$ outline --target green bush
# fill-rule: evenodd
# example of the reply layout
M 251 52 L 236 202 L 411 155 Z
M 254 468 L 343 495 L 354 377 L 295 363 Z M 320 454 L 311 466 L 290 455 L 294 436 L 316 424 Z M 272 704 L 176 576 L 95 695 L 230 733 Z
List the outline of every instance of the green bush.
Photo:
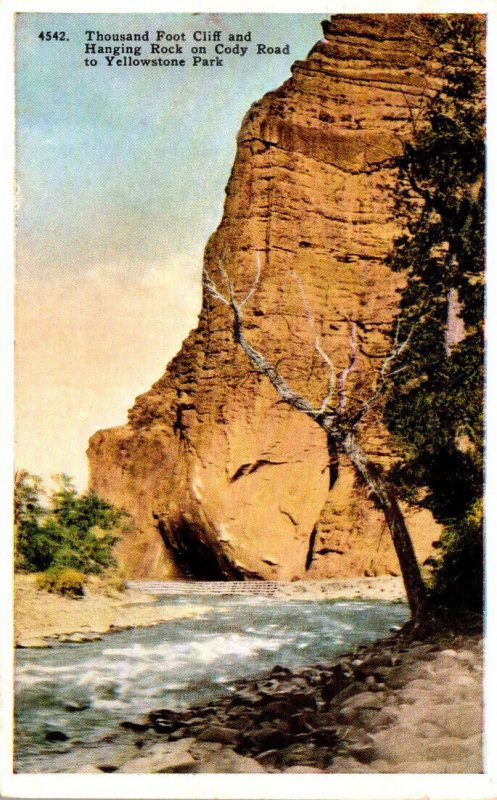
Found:
M 37 576 L 37 584 L 38 588 L 52 593 L 56 593 L 75 598 L 80 598 L 84 596 L 84 584 L 86 579 L 83 573 L 70 568 L 60 567 L 53 567 Z
M 463 608 L 479 613 L 483 607 L 484 576 L 483 571 L 483 502 L 478 500 L 463 520 L 448 526 L 441 539 L 441 555 L 434 563 L 432 596 L 435 606 L 450 608 L 454 610 Z
M 16 474 L 14 507 L 15 513 L 15 565 L 18 570 L 28 572 L 39 572 L 54 568 L 69 568 L 87 574 L 98 574 L 116 565 L 113 548 L 126 524 L 126 514 L 100 498 L 92 490 L 79 495 L 69 477 L 63 474 L 58 477 L 58 486 L 49 496 L 48 506 L 43 505 L 41 498 L 45 493 L 39 478 L 24 471 Z
M 122 592 L 126 589 L 126 575 L 124 569 L 121 567 L 113 567 L 106 572 L 105 579 L 105 590 L 107 593 Z

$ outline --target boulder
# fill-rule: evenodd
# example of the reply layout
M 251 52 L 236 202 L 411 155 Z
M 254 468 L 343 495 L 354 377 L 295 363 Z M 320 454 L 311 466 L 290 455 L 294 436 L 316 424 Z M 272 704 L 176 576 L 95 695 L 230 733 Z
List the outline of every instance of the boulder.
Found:
M 191 772 L 196 762 L 189 750 L 190 745 L 195 741 L 192 737 L 175 742 L 168 742 L 155 745 L 142 754 L 138 757 L 129 761 L 119 768 L 118 772 L 123 773 L 164 773 Z
M 249 774 L 256 773 L 263 773 L 266 771 L 259 761 L 239 754 L 227 747 L 223 747 L 216 751 L 208 753 L 204 757 L 200 756 L 194 772 L 209 773 L 226 773 L 230 774 L 245 773 Z
M 236 745 L 240 738 L 240 733 L 239 729 L 213 725 L 205 728 L 197 737 L 199 741 L 213 741 L 228 745 Z

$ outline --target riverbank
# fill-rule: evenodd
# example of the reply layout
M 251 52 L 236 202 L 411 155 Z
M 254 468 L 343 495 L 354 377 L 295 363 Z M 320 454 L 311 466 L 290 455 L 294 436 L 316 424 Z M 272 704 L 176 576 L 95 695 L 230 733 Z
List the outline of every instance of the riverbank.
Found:
M 120 591 L 113 590 L 103 578 L 91 577 L 85 589 L 85 596 L 78 600 L 38 590 L 35 575 L 16 574 L 15 579 L 14 622 L 15 642 L 17 647 L 43 647 L 57 641 L 88 642 L 106 632 L 153 625 L 170 620 L 202 613 L 199 609 L 187 606 L 172 608 L 167 605 L 154 605 L 156 597 L 148 592 L 130 588 Z M 401 578 L 390 576 L 373 578 L 337 579 L 326 581 L 282 584 L 278 591 L 278 595 L 287 599 L 305 600 L 309 601 L 339 599 L 382 600 L 392 602 L 406 600 Z M 183 584 L 185 589 L 194 587 L 194 584 Z
M 199 614 L 199 610 L 191 607 L 171 608 L 166 605 L 158 606 L 154 605 L 156 597 L 148 592 L 130 588 L 117 592 L 101 578 L 93 577 L 88 580 L 83 598 L 75 599 L 38 590 L 35 575 L 15 575 L 14 623 L 15 641 L 17 647 L 46 647 L 57 641 L 83 642 L 92 640 L 104 633 L 128 628 L 154 625 L 194 614 Z M 277 591 L 280 596 L 290 600 L 383 600 L 393 602 L 405 600 L 405 593 L 401 578 L 386 576 L 377 578 L 355 578 L 282 584 Z
M 368 645 L 352 645 L 344 633 L 362 619 L 365 640 L 373 622 L 366 602 L 338 602 L 330 620 L 328 604 L 317 603 L 312 611 L 306 602 L 292 604 L 274 597 L 278 621 L 264 611 L 274 604 L 264 598 L 230 599 L 222 597 L 199 598 L 155 605 L 155 596 L 131 589 L 119 594 L 100 581 L 91 582 L 83 600 L 72 600 L 37 591 L 32 577 L 22 575 L 17 587 L 17 615 L 27 632 L 44 634 L 40 646 L 63 641 L 77 642 L 100 637 L 105 631 L 150 625 L 170 619 L 207 614 L 200 624 L 201 636 L 198 640 L 194 620 L 191 634 L 182 638 L 172 624 L 161 632 L 160 643 L 140 639 L 121 640 L 115 655 L 140 653 L 139 663 L 132 656 L 115 675 L 110 663 L 103 661 L 98 643 L 91 645 L 81 663 L 88 664 L 90 686 L 77 683 L 79 648 L 69 647 L 67 660 L 56 660 L 65 647 L 54 648 L 50 662 L 35 653 L 18 666 L 29 693 L 32 682 L 41 681 L 42 693 L 50 690 L 50 678 L 64 668 L 65 690 L 55 704 L 53 713 L 33 721 L 36 734 L 44 733 L 51 772 L 195 773 L 280 772 L 325 773 L 479 773 L 482 769 L 482 631 L 466 627 L 464 633 L 436 632 L 423 641 L 411 641 L 403 630 Z M 365 589 L 384 599 L 386 586 L 381 578 L 331 582 L 324 598 L 319 584 L 281 586 L 293 600 L 363 598 Z M 307 646 L 313 615 L 315 642 L 328 642 L 312 659 L 289 662 L 290 649 L 256 678 L 240 678 L 254 673 L 265 650 L 293 641 L 293 647 Z M 93 706 L 121 699 L 121 710 L 98 736 L 94 736 Z M 205 666 L 215 664 L 220 646 L 225 653 L 244 651 L 243 669 L 234 676 Z M 214 687 L 185 708 L 169 690 L 189 692 L 191 683 Z M 152 701 L 150 690 L 167 686 L 173 707 L 160 708 L 170 700 Z M 405 620 L 405 606 L 390 605 L 390 619 Z M 31 737 L 31 710 L 19 735 Z M 346 655 L 331 657 L 343 635 Z M 38 771 L 35 756 L 27 771 Z M 209 619 L 216 620 L 214 629 L 209 631 Z M 135 637 L 133 630 L 119 635 Z M 300 638 L 295 638 L 296 618 Z
M 47 647 L 54 643 L 68 641 L 76 643 L 100 639 L 102 634 L 137 627 L 145 627 L 188 616 L 200 616 L 209 609 L 190 606 L 178 608 L 154 605 L 156 598 L 152 595 L 132 589 L 117 591 L 104 579 L 96 577 L 89 578 L 84 597 L 75 599 L 37 589 L 35 575 L 17 574 L 14 583 L 14 634 L 16 647 Z
M 111 773 L 443 773 L 475 774 L 482 771 L 482 638 L 479 630 L 464 634 L 436 634 L 422 641 L 410 641 L 401 634 L 356 649 L 332 662 L 291 670 L 279 665 L 259 680 L 239 680 L 224 697 L 180 711 L 160 709 L 138 718 L 122 720 L 121 727 L 91 750 L 77 748 L 53 758 L 53 770 L 60 772 Z
M 361 577 L 344 579 L 336 578 L 325 581 L 302 581 L 287 585 L 282 591 L 290 597 L 301 600 L 307 599 L 312 601 L 321 599 L 346 600 L 354 599 L 367 601 L 372 600 L 381 600 L 387 602 L 407 602 L 403 579 L 399 576 L 379 576 L 377 577 Z

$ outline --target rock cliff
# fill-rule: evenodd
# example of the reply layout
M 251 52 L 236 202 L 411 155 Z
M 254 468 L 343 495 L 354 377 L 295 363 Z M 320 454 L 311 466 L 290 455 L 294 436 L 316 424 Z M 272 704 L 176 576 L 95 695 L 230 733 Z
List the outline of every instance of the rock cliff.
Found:
M 337 371 L 350 361 L 350 319 L 357 324 L 359 361 L 350 379 L 351 391 L 365 398 L 371 390 L 374 371 L 388 353 L 385 334 L 395 313 L 401 277 L 390 270 L 385 260 L 402 225 L 395 208 L 396 173 L 393 162 L 435 83 L 433 46 L 423 15 L 338 15 L 323 23 L 324 35 L 304 61 L 294 63 L 291 79 L 250 107 L 240 130 L 236 157 L 227 188 L 223 219 L 205 248 L 205 267 L 220 283 L 219 259 L 230 274 L 239 297 L 247 293 L 253 282 L 258 254 L 262 275 L 244 311 L 248 338 L 280 369 L 291 386 L 315 402 L 326 394 L 328 371 L 314 345 L 315 328 Z M 159 381 L 137 399 L 126 426 L 95 433 L 90 442 L 91 485 L 102 496 L 128 509 L 136 524 L 118 550 L 129 574 L 135 577 L 256 578 L 285 579 L 398 573 L 398 565 L 384 521 L 346 463 L 330 465 L 323 431 L 310 420 L 282 403 L 267 380 L 255 371 L 240 348 L 233 344 L 229 309 L 206 292 L 198 324 Z M 410 512 L 407 517 L 420 561 L 427 557 L 438 530 L 428 512 Z M 392 444 L 378 419 L 369 419 L 362 436 L 365 450 L 386 465 L 393 456 Z

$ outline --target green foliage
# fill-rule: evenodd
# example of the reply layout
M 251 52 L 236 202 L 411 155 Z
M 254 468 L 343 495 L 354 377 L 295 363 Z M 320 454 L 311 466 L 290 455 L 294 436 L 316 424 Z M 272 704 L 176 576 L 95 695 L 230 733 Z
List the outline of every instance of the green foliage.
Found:
M 16 569 L 31 572 L 68 568 L 86 573 L 100 573 L 105 569 L 115 565 L 112 549 L 125 525 L 125 514 L 100 498 L 91 491 L 79 495 L 69 477 L 64 474 L 57 476 L 58 486 L 50 495 L 47 508 L 40 500 L 43 493 L 41 479 L 22 470 L 16 477 L 14 502 L 16 533 L 15 562 Z
M 434 595 L 441 601 L 444 594 L 460 600 L 465 596 L 471 608 L 481 601 L 482 551 L 481 523 L 475 522 L 474 510 L 481 501 L 483 478 L 483 368 L 485 164 L 484 72 L 483 67 L 484 25 L 481 17 L 469 15 L 434 16 L 429 23 L 443 53 L 440 70 L 444 81 L 420 122 L 413 118 L 414 136 L 400 160 L 399 212 L 407 218 L 407 233 L 397 241 L 391 260 L 392 269 L 404 272 L 408 281 L 400 299 L 400 312 L 391 336 L 398 342 L 409 340 L 400 357 L 385 408 L 386 422 L 403 446 L 403 457 L 395 466 L 391 474 L 405 497 L 431 509 L 437 519 L 447 527 L 442 542 L 443 563 L 436 567 Z M 460 336 L 451 336 L 455 323 L 461 327 Z
M 15 537 L 15 554 L 14 558 L 15 568 L 19 570 L 26 570 L 31 560 L 33 539 L 39 529 L 40 519 L 44 513 L 41 501 L 43 490 L 41 478 L 30 474 L 24 469 L 15 474 L 14 513 Z
M 434 584 L 432 594 L 433 600 L 442 607 L 449 605 L 451 609 L 467 609 L 480 612 L 483 605 L 483 505 L 480 499 L 462 519 L 446 528 L 441 540 L 442 548 L 440 558 L 434 559 L 433 568 Z
M 51 567 L 47 571 L 40 573 L 37 577 L 37 584 L 38 588 L 52 593 L 58 593 L 62 595 L 80 599 L 84 594 L 84 585 L 86 578 L 83 573 L 68 567 Z

